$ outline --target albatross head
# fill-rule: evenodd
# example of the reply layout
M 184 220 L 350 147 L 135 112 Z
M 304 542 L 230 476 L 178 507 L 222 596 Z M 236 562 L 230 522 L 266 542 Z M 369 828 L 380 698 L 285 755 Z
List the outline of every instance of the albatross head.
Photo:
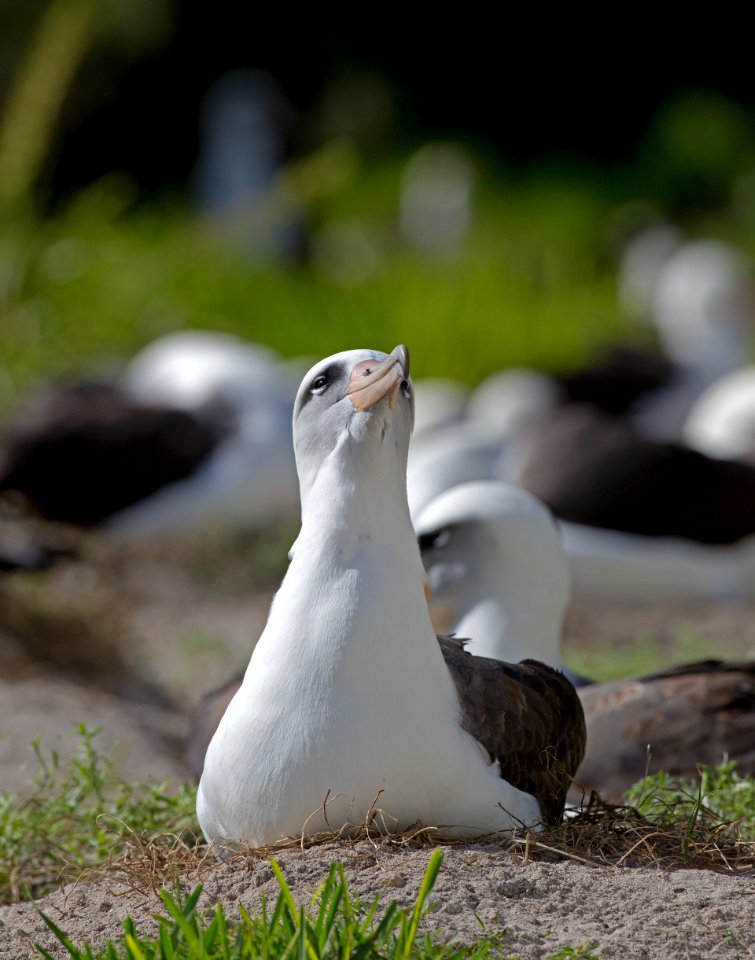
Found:
M 485 481 L 461 484 L 439 495 L 421 511 L 414 523 L 436 615 L 440 611 L 446 619 L 437 626 L 469 639 L 467 649 L 474 654 L 506 660 L 532 657 L 560 667 L 560 643 L 563 617 L 570 598 L 569 570 L 556 525 L 548 509 L 539 500 L 521 488 L 501 482 Z
M 304 377 L 295 401 L 293 416 L 294 446 L 304 515 L 309 494 L 316 485 L 323 486 L 347 474 L 355 478 L 378 477 L 387 471 L 405 487 L 406 462 L 414 415 L 413 391 L 409 379 L 409 354 L 406 346 L 400 345 L 389 354 L 366 349 L 343 352 L 319 361 Z M 328 464 L 333 470 L 324 469 Z

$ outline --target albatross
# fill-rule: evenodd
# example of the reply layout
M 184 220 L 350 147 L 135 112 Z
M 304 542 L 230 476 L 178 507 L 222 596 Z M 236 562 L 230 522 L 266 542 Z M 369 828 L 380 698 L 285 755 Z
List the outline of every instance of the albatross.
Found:
M 562 622 L 569 596 L 566 560 L 550 512 L 526 491 L 500 482 L 465 483 L 447 491 L 426 507 L 415 522 L 435 609 L 445 628 L 463 631 L 471 638 L 467 650 L 503 659 L 533 654 L 554 666 L 560 666 Z M 608 800 L 619 802 L 624 791 L 647 773 L 665 770 L 675 775 L 695 776 L 698 763 L 717 765 L 725 755 L 737 761 L 741 772 L 755 773 L 755 660 L 728 662 L 706 660 L 615 683 L 580 685 L 579 694 L 585 713 L 587 736 L 586 756 L 574 780 L 586 790 L 597 789 Z
M 561 670 L 561 636 L 565 614 L 571 595 L 569 566 L 560 541 L 559 529 L 548 508 L 523 488 L 501 482 L 481 481 L 461 484 L 439 495 L 419 513 L 414 524 L 435 613 L 445 628 L 467 639 L 466 649 L 472 654 L 502 660 L 517 660 L 530 656 Z
M 209 331 L 183 331 L 162 336 L 138 353 L 115 382 L 82 381 L 52 385 L 28 401 L 0 431 L 0 496 L 5 490 L 20 492 L 45 519 L 86 526 L 99 525 L 112 537 L 145 537 L 225 526 L 253 528 L 296 516 L 297 486 L 290 440 L 290 417 L 295 388 L 281 361 L 268 349 L 233 336 Z
M 468 654 L 462 640 L 435 637 L 425 597 L 424 570 L 410 520 L 406 491 L 406 462 L 413 421 L 413 401 L 408 351 L 401 345 L 390 354 L 365 349 L 339 353 L 316 364 L 303 379 L 293 410 L 294 445 L 300 486 L 302 524 L 287 571 L 239 689 L 228 706 L 207 749 L 197 800 L 198 819 L 208 841 L 237 840 L 253 845 L 360 824 L 378 807 L 398 830 L 420 821 L 436 827 L 440 836 L 477 836 L 560 819 L 570 778 L 583 755 L 585 735 L 582 711 L 573 687 L 559 671 L 533 660 L 511 665 Z

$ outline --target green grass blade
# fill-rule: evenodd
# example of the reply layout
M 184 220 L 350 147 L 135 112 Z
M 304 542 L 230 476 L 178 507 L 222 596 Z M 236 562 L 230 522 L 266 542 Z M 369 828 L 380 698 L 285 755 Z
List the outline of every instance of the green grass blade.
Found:
M 279 959 L 276 954 L 275 960 L 287 960 L 288 957 L 292 956 L 299 946 L 300 938 L 300 933 L 297 927 L 294 931 L 281 955 Z
M 344 920 L 344 925 L 343 934 L 340 940 L 340 955 L 339 960 L 350 960 L 353 946 L 353 925 L 354 909 L 351 899 L 349 895 L 342 863 L 336 864 L 340 886 L 342 890 L 342 908 Z
M 292 894 L 279 865 L 275 859 L 271 858 L 270 863 L 279 885 L 280 893 L 292 919 L 296 920 L 299 912 Z
M 435 884 L 443 859 L 443 854 L 440 848 L 436 848 L 433 852 L 428 863 L 418 895 L 409 921 L 402 931 L 401 957 L 405 960 L 409 960 L 416 937 L 419 924 L 428 898 Z
M 326 945 L 331 938 L 339 909 L 342 902 L 345 883 L 338 881 L 338 873 L 335 863 L 330 868 L 326 883 L 324 887 L 320 903 L 320 908 L 315 928 L 315 934 L 319 953 L 322 954 Z
M 377 927 L 375 931 L 375 939 L 379 942 L 385 939 L 395 928 L 400 922 L 398 906 L 395 900 L 391 902 Z
M 282 894 L 279 894 L 269 925 L 269 930 L 279 930 L 286 933 L 291 937 L 295 932 L 295 922 L 292 918 L 287 904 Z
M 379 898 L 376 896 L 359 926 L 360 932 L 365 933 L 369 930 L 372 924 L 379 905 Z
M 39 915 L 62 945 L 67 949 L 71 957 L 80 958 L 80 952 L 64 932 L 43 912 L 39 910 Z
M 184 914 L 187 918 L 195 912 L 197 903 L 201 895 L 203 888 L 202 884 L 198 884 L 186 898 L 183 909 Z
M 307 920 L 304 905 L 301 905 L 299 913 L 299 937 L 298 960 L 307 960 Z
M 212 919 L 205 929 L 202 936 L 201 940 L 203 951 L 210 957 L 218 937 L 219 925 L 217 910 Z
M 141 949 L 135 937 L 130 933 L 126 933 L 125 938 L 125 944 L 128 954 L 129 960 L 147 960 L 147 957 Z
M 165 923 L 161 923 L 160 926 L 158 940 L 160 946 L 161 956 L 161 960 L 175 960 L 175 955 L 174 945 L 169 927 Z
M 217 932 L 219 947 L 221 951 L 220 956 L 224 958 L 229 956 L 229 952 L 228 929 L 224 911 L 221 903 L 216 903 L 215 918 L 217 922 Z
M 35 942 L 35 948 L 42 956 L 46 960 L 55 960 L 55 958 L 43 947 L 38 943 Z
M 182 908 L 167 891 L 162 890 L 158 893 L 166 909 L 173 920 L 175 926 L 181 933 L 186 943 L 198 950 L 201 948 L 201 941 L 196 924 L 191 922 L 190 919 L 194 914 L 187 915 Z M 193 902 L 196 903 L 196 897 Z

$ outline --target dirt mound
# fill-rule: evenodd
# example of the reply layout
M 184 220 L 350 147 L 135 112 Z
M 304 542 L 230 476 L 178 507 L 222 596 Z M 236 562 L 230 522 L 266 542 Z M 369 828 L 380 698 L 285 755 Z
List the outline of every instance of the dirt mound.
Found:
M 468 944 L 497 933 L 503 955 L 539 960 L 564 947 L 594 943 L 593 952 L 603 960 L 656 960 L 751 957 L 755 941 L 755 877 L 722 875 L 702 870 L 675 870 L 598 868 L 570 863 L 523 862 L 510 853 L 489 846 L 471 845 L 447 848 L 432 900 L 436 908 L 423 922 L 425 930 L 434 930 Z M 39 906 L 78 943 L 87 940 L 94 946 L 122 934 L 122 918 L 129 913 L 140 927 L 156 927 L 151 915 L 163 909 L 155 892 L 137 890 L 103 878 L 96 883 L 69 887 L 35 903 L 0 908 L 0 955 L 7 958 L 31 955 L 36 941 L 58 956 L 64 956 L 36 911 Z M 377 893 L 406 906 L 414 902 L 430 853 L 429 849 L 376 848 L 366 841 L 353 846 L 332 844 L 305 850 L 282 850 L 278 858 L 297 900 L 307 903 L 335 860 L 342 860 L 350 890 L 368 904 Z M 188 890 L 201 879 L 204 884 L 202 908 L 222 900 L 229 916 L 235 916 L 240 904 L 253 911 L 263 895 L 274 901 L 278 888 L 268 860 L 251 857 L 211 865 L 201 876 L 187 875 L 182 883 Z

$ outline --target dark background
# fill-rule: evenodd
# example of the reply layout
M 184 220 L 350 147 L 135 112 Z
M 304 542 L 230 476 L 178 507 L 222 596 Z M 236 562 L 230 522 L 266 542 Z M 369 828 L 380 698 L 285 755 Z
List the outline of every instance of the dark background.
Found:
M 262 69 L 276 77 L 299 118 L 292 146 L 303 151 L 322 137 L 322 98 L 346 77 L 377 78 L 390 96 L 391 112 L 369 147 L 379 150 L 432 137 L 459 137 L 470 141 L 493 158 L 516 167 L 545 157 L 603 167 L 632 159 L 652 134 L 654 117 L 684 92 L 720 94 L 749 111 L 755 102 L 755 79 L 744 26 L 717 16 L 708 23 L 678 21 L 661 24 L 634 11 L 611 11 L 614 20 L 562 18 L 542 9 L 512 11 L 502 5 L 485 15 L 459 8 L 412 13 L 411 24 L 385 8 L 345 8 L 339 20 L 284 7 L 193 0 L 176 4 L 141 4 L 146 12 L 136 36 L 106 35 L 90 51 L 68 98 L 54 155 L 49 159 L 46 180 L 53 197 L 89 182 L 111 169 L 127 169 L 146 195 L 186 185 L 197 154 L 199 106 L 210 83 L 225 71 L 242 65 Z M 5 8 L 5 40 L 0 42 L 0 84 L 6 83 L 43 4 L 37 1 L 18 9 Z

